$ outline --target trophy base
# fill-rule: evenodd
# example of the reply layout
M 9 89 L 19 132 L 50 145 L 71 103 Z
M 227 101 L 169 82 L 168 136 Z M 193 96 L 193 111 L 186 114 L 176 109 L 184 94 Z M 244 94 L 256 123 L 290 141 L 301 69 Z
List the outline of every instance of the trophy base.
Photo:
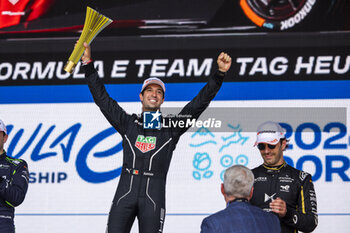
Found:
M 73 61 L 67 61 L 66 65 L 64 66 L 64 70 L 69 73 L 72 73 L 76 65 Z

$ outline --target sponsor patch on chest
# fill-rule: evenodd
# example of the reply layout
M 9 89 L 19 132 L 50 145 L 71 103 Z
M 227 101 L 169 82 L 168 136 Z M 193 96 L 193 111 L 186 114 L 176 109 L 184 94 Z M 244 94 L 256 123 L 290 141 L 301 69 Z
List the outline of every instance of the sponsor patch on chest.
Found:
M 290 185 L 281 185 L 280 187 L 280 191 L 283 192 L 289 192 L 290 189 Z
M 278 177 L 279 181 L 280 182 L 289 183 L 293 183 L 294 181 L 295 180 L 287 175 L 284 177 Z
M 256 179 L 255 177 L 255 182 L 266 182 L 267 181 L 267 177 L 257 177 Z
M 9 169 L 10 167 L 10 165 L 2 164 L 0 164 L 0 169 Z
M 137 140 L 136 138 L 135 146 L 143 153 L 145 153 L 154 149 L 155 149 L 156 145 L 156 137 L 150 136 L 146 136 L 146 137 L 142 135 L 138 135 Z

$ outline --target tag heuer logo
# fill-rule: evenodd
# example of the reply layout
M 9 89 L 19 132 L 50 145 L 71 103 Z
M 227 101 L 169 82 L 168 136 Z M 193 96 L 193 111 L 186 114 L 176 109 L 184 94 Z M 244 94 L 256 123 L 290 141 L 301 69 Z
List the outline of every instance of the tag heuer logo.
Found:
M 135 145 L 141 152 L 145 153 L 154 149 L 155 149 L 156 145 L 156 137 L 148 136 L 146 137 L 142 135 L 138 135 Z

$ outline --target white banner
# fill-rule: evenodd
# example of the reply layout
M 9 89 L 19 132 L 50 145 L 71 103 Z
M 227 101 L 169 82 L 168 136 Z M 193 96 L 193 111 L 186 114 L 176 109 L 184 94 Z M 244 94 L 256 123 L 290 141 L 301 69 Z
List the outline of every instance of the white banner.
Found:
M 30 183 L 26 199 L 16 210 L 16 233 L 75 233 L 79 232 L 92 233 L 105 231 L 109 209 L 118 183 L 122 158 L 121 137 L 109 124 L 94 103 L 68 103 L 64 104 L 1 104 L 0 117 L 9 128 L 9 139 L 5 145 L 6 151 L 14 157 L 26 160 L 30 171 Z M 226 132 L 211 132 L 207 130 L 185 133 L 179 141 L 172 160 L 167 180 L 167 215 L 163 232 L 171 233 L 186 232 L 191 233 L 200 231 L 200 225 L 203 218 L 226 207 L 220 191 L 222 172 L 228 167 L 235 164 L 241 164 L 254 168 L 263 162 L 258 150 L 253 145 L 255 141 L 255 133 L 245 131 L 238 116 L 227 116 L 232 120 L 226 126 Z M 302 133 L 291 132 L 289 137 L 292 148 L 286 151 L 287 161 L 313 175 L 318 203 L 319 225 L 314 232 L 320 233 L 337 232 L 346 232 L 350 225 L 350 206 L 346 204 L 350 195 L 349 181 L 350 171 L 349 134 L 347 130 L 349 123 L 327 122 L 323 125 L 306 120 L 295 127 L 301 129 Z M 345 107 L 349 117 L 350 99 L 340 100 L 297 100 L 265 101 L 215 101 L 210 106 L 231 108 L 242 107 Z M 140 103 L 124 102 L 120 105 L 129 113 L 142 111 Z M 163 107 L 177 107 L 184 106 L 186 102 L 166 102 Z M 261 119 L 257 118 L 256 126 L 269 119 Z M 137 222 L 135 222 L 132 232 L 137 232 Z M 316 133 L 318 128 L 322 131 L 321 136 Z M 289 124 L 283 119 L 279 119 L 281 123 Z M 302 130 L 309 129 L 308 133 Z

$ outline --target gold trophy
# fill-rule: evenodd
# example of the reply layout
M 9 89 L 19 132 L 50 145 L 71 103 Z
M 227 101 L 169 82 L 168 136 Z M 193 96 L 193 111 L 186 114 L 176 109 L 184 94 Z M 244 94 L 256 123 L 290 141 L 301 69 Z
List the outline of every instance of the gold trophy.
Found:
M 64 68 L 66 72 L 72 73 L 75 67 L 84 53 L 85 48 L 83 45 L 84 42 L 87 42 L 90 46 L 90 44 L 97 35 L 106 27 L 111 23 L 114 21 L 101 14 L 89 7 L 87 7 L 86 16 L 84 25 L 83 30 L 77 43 L 75 47 Z

